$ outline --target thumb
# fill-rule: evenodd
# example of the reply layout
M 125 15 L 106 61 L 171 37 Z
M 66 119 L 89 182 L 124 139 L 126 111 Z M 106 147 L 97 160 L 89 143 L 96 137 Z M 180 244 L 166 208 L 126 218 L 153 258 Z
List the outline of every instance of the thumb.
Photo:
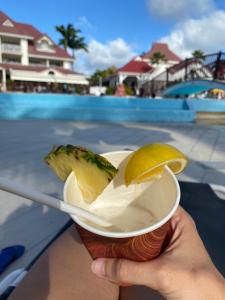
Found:
M 116 282 L 127 284 L 134 284 L 145 285 L 157 290 L 159 281 L 156 275 L 156 268 L 154 261 L 148 262 L 137 262 L 124 259 L 109 259 L 101 258 L 95 260 L 92 264 L 92 272 L 98 276 L 102 278 L 106 278 L 111 281 Z

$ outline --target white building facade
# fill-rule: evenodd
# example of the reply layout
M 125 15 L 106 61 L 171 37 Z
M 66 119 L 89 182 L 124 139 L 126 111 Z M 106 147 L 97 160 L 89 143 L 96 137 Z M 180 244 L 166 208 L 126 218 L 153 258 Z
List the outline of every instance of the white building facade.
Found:
M 0 12 L 0 83 L 2 92 L 10 89 L 20 91 L 24 90 L 33 91 L 41 90 L 42 91 L 48 90 L 53 87 L 57 87 L 62 89 L 71 88 L 77 85 L 80 86 L 84 86 L 88 85 L 88 81 L 84 75 L 73 71 L 74 58 L 63 49 L 57 45 L 45 34 L 43 34 L 31 25 L 16 22 L 2 12 Z
M 110 77 L 109 84 L 111 87 L 115 87 L 119 85 L 124 84 L 132 88 L 135 94 L 140 95 L 142 87 L 148 82 L 152 81 L 161 74 L 165 72 L 165 70 L 169 68 L 174 65 L 178 64 L 181 60 L 175 53 L 170 50 L 167 44 L 163 43 L 153 43 L 152 47 L 149 51 L 142 55 L 136 57 L 129 62 L 121 68 L 117 70 L 119 71 L 115 75 Z M 156 64 L 153 64 L 151 60 L 153 55 L 158 52 L 164 56 L 165 60 L 160 61 Z

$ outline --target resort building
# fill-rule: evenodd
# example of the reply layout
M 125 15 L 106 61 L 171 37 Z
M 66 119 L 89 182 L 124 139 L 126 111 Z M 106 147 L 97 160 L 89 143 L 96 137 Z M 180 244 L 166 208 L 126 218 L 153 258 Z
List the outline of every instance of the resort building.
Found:
M 142 89 L 145 83 L 153 81 L 156 77 L 165 72 L 165 70 L 181 62 L 181 58 L 176 55 L 175 53 L 170 50 L 167 44 L 163 43 L 153 43 L 152 48 L 147 52 L 134 58 L 129 62 L 118 70 L 117 73 L 109 78 L 109 86 L 114 87 L 119 85 L 124 84 L 130 87 L 134 90 L 136 94 L 140 94 Z M 155 53 L 160 53 L 164 58 L 154 63 L 153 58 Z
M 47 34 L 43 34 L 34 27 L 32 25 L 16 22 L 9 17 L 4 13 L 0 11 L 0 79 L 1 91 L 11 90 L 20 91 L 73 91 L 76 86 L 85 86 L 89 84 L 84 75 L 73 71 L 74 58 L 63 49 L 54 43 L 54 42 Z

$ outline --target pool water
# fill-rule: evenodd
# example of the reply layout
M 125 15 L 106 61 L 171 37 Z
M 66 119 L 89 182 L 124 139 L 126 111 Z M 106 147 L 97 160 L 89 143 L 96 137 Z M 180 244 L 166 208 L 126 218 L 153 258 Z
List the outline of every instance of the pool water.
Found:
M 92 121 L 120 122 L 124 121 L 129 122 L 193 122 L 195 118 L 195 111 L 191 110 L 190 109 L 186 101 L 181 99 L 159 99 L 137 98 L 98 97 L 92 96 L 83 96 L 59 94 L 24 94 L 9 93 L 5 94 L 0 94 L 0 119 L 14 120 L 27 119 L 71 120 Z

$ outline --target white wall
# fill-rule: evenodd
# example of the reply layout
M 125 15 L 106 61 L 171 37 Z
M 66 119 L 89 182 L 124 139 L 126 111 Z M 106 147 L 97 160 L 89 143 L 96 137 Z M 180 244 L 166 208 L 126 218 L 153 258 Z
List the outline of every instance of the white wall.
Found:
M 12 80 L 32 81 L 39 82 L 52 82 L 52 83 L 56 82 L 60 83 L 77 84 L 81 84 L 88 85 L 89 83 L 84 75 L 76 74 L 62 74 L 64 73 L 54 71 L 55 75 L 50 75 L 48 74 L 49 70 L 41 72 L 30 71 L 18 70 L 12 69 L 10 72 L 10 76 Z
M 94 87 L 90 87 L 90 93 L 91 95 L 100 96 L 101 94 L 105 94 L 106 92 L 106 87 L 96 86 L 92 86 Z
M 27 65 L 29 64 L 28 55 L 28 41 L 25 39 L 21 39 L 20 42 L 22 55 L 21 62 L 23 65 Z
M 64 61 L 63 64 L 63 68 L 67 69 L 71 69 L 72 71 L 72 66 L 73 66 L 72 62 Z

